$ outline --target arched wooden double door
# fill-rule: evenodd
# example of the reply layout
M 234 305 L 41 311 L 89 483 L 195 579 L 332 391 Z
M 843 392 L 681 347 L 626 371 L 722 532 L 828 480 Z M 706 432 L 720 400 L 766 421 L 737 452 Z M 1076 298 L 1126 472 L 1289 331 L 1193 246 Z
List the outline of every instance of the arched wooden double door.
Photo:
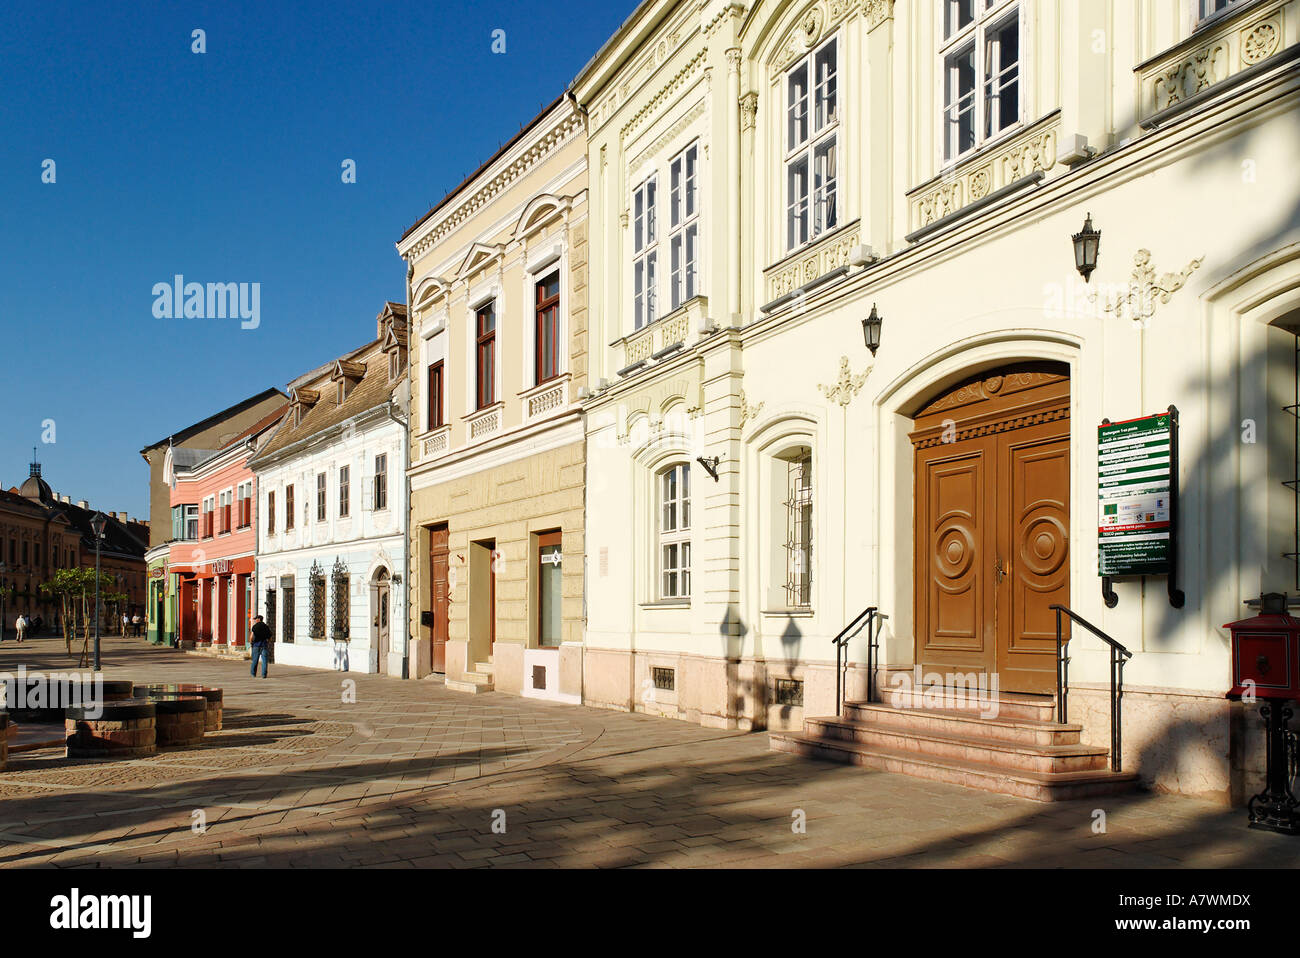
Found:
M 981 373 L 941 392 L 919 411 L 911 437 L 915 452 L 915 591 L 916 661 L 927 672 L 996 673 L 1001 690 L 1040 693 L 1055 692 L 1055 603 L 1069 603 L 1069 497 L 1070 477 L 1068 368 L 1058 363 L 1021 363 Z

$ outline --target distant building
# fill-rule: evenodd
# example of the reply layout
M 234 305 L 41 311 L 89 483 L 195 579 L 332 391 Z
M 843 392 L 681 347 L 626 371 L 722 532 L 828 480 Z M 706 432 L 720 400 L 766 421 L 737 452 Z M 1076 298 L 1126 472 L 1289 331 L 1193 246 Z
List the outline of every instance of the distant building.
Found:
M 59 569 L 95 566 L 95 540 L 91 521 L 97 512 L 84 500 L 73 503 L 70 497 L 56 494 L 42 476 L 41 464 L 34 461 L 22 486 L 0 492 L 0 590 L 6 591 L 3 612 L 8 625 L 21 611 L 53 628 L 62 610 L 58 599 L 41 593 L 40 584 L 50 581 Z M 149 523 L 130 519 L 125 512 L 107 512 L 105 532 L 100 549 L 100 570 L 118 581 L 117 591 L 128 595 L 125 603 L 105 604 L 103 628 L 116 632 L 123 612 L 130 616 L 144 611 L 146 594 L 144 558 L 149 531 Z

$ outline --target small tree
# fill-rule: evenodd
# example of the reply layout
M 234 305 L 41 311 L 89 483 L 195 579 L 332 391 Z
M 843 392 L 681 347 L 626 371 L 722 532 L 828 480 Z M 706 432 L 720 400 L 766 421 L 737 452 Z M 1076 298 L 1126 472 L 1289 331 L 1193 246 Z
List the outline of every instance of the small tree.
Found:
M 57 570 L 51 580 L 40 585 L 41 592 L 58 597 L 61 603 L 63 630 L 66 650 L 70 655 L 75 625 L 75 614 L 79 606 L 83 625 L 83 660 L 91 638 L 95 616 L 91 609 L 94 601 L 96 578 L 94 568 L 81 567 Z M 125 600 L 125 595 L 114 591 L 118 583 L 113 576 L 101 572 L 99 584 L 101 604 Z

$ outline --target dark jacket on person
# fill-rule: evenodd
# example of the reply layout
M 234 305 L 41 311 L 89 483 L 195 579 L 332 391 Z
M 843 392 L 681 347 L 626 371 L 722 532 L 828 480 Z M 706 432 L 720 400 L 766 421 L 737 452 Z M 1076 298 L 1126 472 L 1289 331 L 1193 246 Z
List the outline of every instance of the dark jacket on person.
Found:
M 252 626 L 251 635 L 253 644 L 263 643 L 264 644 L 269 643 L 272 637 L 271 629 L 263 622 L 257 622 Z

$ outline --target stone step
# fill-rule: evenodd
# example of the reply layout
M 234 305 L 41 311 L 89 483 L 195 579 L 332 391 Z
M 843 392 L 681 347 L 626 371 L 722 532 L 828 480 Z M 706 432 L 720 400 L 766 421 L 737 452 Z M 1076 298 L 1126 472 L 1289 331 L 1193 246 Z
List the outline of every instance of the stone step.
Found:
M 490 676 L 494 674 L 494 664 L 489 656 L 489 662 L 478 662 L 474 663 L 474 670 L 478 673 Z
M 977 762 L 919 754 L 852 742 L 787 732 L 769 734 L 772 750 L 813 758 L 861 766 L 1046 802 L 1079 799 L 1114 794 L 1132 789 L 1137 781 L 1136 772 L 1115 773 L 1107 769 L 1060 773 L 1047 773 L 1000 768 Z
M 477 694 L 494 691 L 494 684 L 488 677 L 475 675 L 471 673 L 465 681 L 447 678 L 444 684 L 447 689 L 470 694 Z
M 912 729 L 895 729 L 875 723 L 865 723 L 828 717 L 805 719 L 805 734 L 815 738 L 849 741 L 896 751 L 976 762 L 1000 768 L 1048 773 L 1063 773 L 1107 768 L 1109 754 L 1106 748 L 1079 744 L 1057 745 L 1034 745 L 999 741 L 940 732 L 923 732 Z
M 1021 718 L 984 718 L 975 713 L 943 710 L 900 708 L 874 703 L 848 703 L 843 719 L 896 729 L 941 733 L 979 739 L 1030 745 L 1074 745 L 1079 743 L 1082 726 L 1077 724 L 1065 724 Z
M 932 710 L 968 712 L 1000 718 L 1020 718 L 1051 722 L 1057 713 L 1055 695 L 1039 695 L 1001 691 L 997 692 L 948 687 L 915 688 L 910 687 L 905 689 L 882 688 L 878 693 L 879 703 L 898 708 L 927 708 Z

